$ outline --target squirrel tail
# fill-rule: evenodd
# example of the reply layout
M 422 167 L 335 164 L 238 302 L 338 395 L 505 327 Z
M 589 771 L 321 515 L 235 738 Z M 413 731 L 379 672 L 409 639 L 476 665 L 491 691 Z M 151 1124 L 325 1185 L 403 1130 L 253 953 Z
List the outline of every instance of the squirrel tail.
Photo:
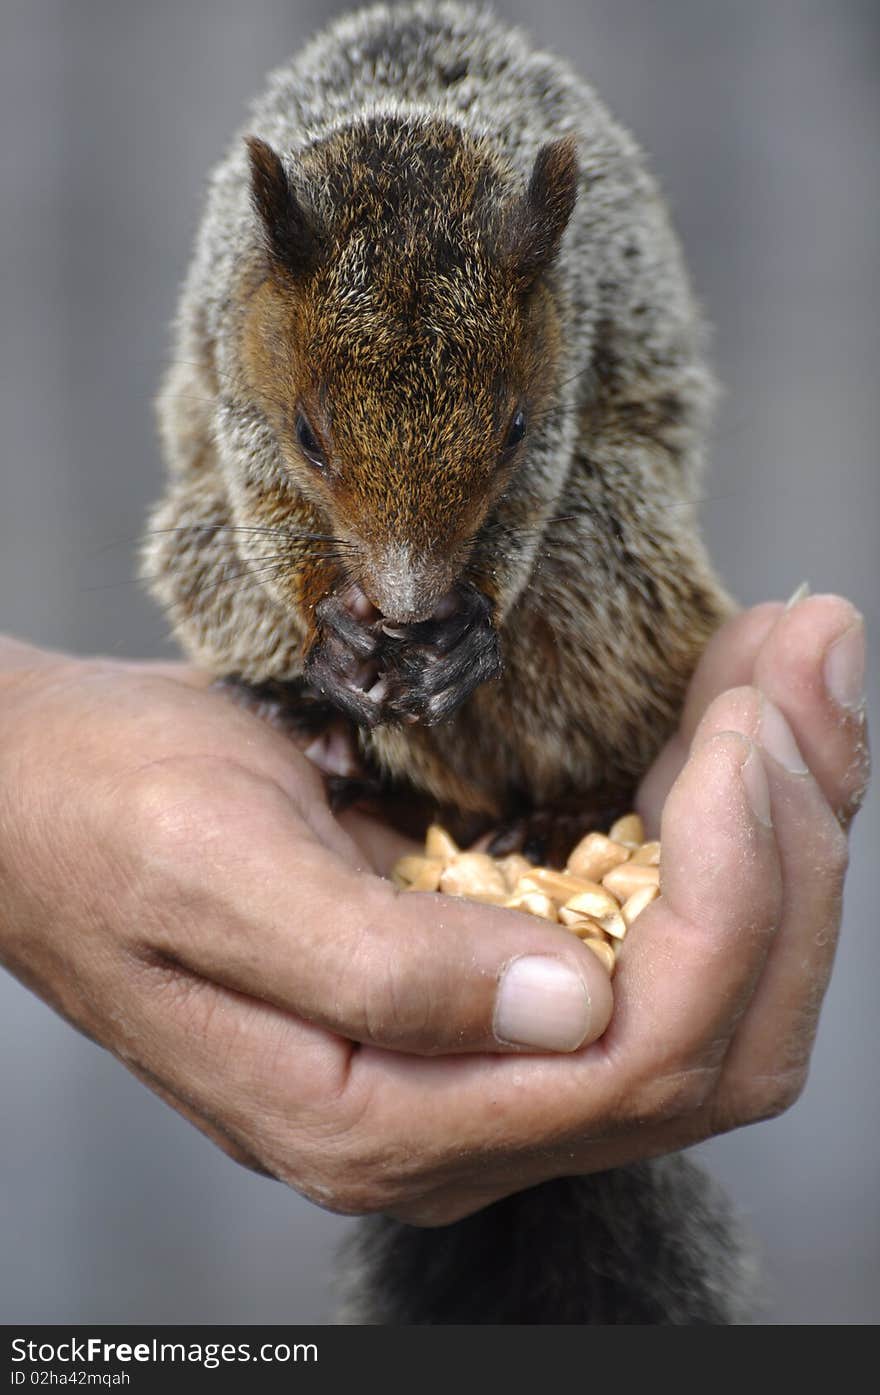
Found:
M 507 1198 L 447 1227 L 422 1229 L 379 1216 L 360 1221 L 347 1248 L 340 1286 L 343 1298 L 340 1322 L 378 1325 L 490 1324 L 727 1325 L 751 1321 L 756 1272 L 723 1194 L 697 1166 L 679 1154 L 602 1173 L 555 1180 Z

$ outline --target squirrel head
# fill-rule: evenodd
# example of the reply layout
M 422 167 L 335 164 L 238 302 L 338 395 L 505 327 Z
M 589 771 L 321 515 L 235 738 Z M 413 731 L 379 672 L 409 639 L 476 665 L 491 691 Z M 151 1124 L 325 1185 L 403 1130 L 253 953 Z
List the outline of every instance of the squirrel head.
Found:
M 340 128 L 296 157 L 283 158 L 262 140 L 248 137 L 252 206 L 260 227 L 263 257 L 257 280 L 242 303 L 240 355 L 249 391 L 272 427 L 288 482 L 327 522 L 327 531 L 345 544 L 346 568 L 377 609 L 394 621 L 428 618 L 464 572 L 481 525 L 516 473 L 525 469 L 530 425 L 553 396 L 560 343 L 559 313 L 546 272 L 556 256 L 577 195 L 578 167 L 572 138 L 543 145 L 523 188 L 491 143 L 443 120 L 382 116 Z

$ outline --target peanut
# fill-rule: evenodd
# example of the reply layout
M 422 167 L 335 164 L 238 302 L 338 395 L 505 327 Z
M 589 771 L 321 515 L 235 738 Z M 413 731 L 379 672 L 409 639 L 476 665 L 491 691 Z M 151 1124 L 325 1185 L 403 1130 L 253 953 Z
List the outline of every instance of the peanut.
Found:
M 537 891 L 533 891 L 515 895 L 504 901 L 503 905 L 508 908 L 527 912 L 533 915 L 553 921 L 557 921 L 557 913 L 555 905 L 549 897 Z
M 559 908 L 557 912 L 560 922 L 578 936 L 597 935 L 604 938 L 605 932 L 600 922 L 591 916 L 587 916 L 580 912 L 572 910 L 568 907 L 564 906 Z
M 659 867 L 628 863 L 614 869 L 603 878 L 602 886 L 622 903 L 637 891 L 646 886 L 659 886 Z
M 533 864 L 526 858 L 520 854 L 515 853 L 506 855 L 497 860 L 497 865 L 500 869 L 510 892 L 513 892 L 520 878 L 524 875 L 528 875 L 533 870 Z
M 587 938 L 582 941 L 602 962 L 609 976 L 613 974 L 616 961 L 616 951 L 607 940 L 595 938 Z
M 583 878 L 592 882 L 601 882 L 604 875 L 614 867 L 628 860 L 630 853 L 630 849 L 600 833 L 590 832 L 575 847 L 569 856 L 566 866 L 567 871 L 574 876 Z
M 630 813 L 617 820 L 612 826 L 608 835 L 611 840 L 619 843 L 641 845 L 644 841 L 644 827 L 642 819 L 638 814 Z
M 639 815 L 630 814 L 615 822 L 608 834 L 589 832 L 570 853 L 564 871 L 535 866 L 517 852 L 495 859 L 484 850 L 492 838 L 487 834 L 468 850 L 461 850 L 445 829 L 435 823 L 427 830 L 424 855 L 407 855 L 398 860 L 391 874 L 396 884 L 408 891 L 439 891 L 524 912 L 556 923 L 581 939 L 612 975 L 629 927 L 659 894 L 660 843 L 656 841 L 644 842 L 644 828 Z
M 560 903 L 566 903 L 575 895 L 593 893 L 602 894 L 602 888 L 599 884 L 583 878 L 576 878 L 566 872 L 559 872 L 552 869 L 531 866 L 528 873 L 520 877 L 514 891 L 539 891 Z
M 651 841 L 643 844 L 642 846 L 632 853 L 631 862 L 637 865 L 644 865 L 659 866 L 660 858 L 660 843 L 657 841 Z
M 425 851 L 427 855 L 439 857 L 445 861 L 449 861 L 459 853 L 460 849 L 448 833 L 439 824 L 432 824 L 427 833 L 426 838 Z
M 638 916 L 659 894 L 659 887 L 655 885 L 648 885 L 637 891 L 627 898 L 621 908 L 621 913 L 627 929 Z
M 478 852 L 460 852 L 443 869 L 439 879 L 439 889 L 449 894 L 477 897 L 487 894 L 505 899 L 509 892 L 503 875 L 489 854 Z
M 395 871 L 407 891 L 435 891 L 439 889 L 440 880 L 444 865 L 440 858 L 409 855 L 398 860 Z
M 604 932 L 615 937 L 622 937 L 627 931 L 621 915 L 619 903 L 611 894 L 601 888 L 596 889 L 576 895 L 566 902 L 563 909 L 589 917 L 598 922 Z

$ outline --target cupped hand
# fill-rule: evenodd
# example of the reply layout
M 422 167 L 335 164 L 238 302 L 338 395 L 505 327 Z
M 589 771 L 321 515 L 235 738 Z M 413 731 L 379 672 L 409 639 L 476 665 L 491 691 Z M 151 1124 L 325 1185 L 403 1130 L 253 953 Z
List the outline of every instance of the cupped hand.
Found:
M 351 812 L 344 827 L 329 812 L 321 775 L 291 741 L 180 666 L 78 661 L 6 641 L 0 645 L 0 959 L 71 1022 L 117 1055 L 149 1085 L 239 1159 L 284 1178 L 317 1199 L 345 1205 L 349 1186 L 363 1186 L 369 1158 L 394 1152 L 400 1141 L 352 1118 L 349 1078 L 359 1050 L 372 1049 L 380 1093 L 384 1053 L 516 1052 L 525 1047 L 570 1051 L 604 1031 L 613 1005 L 610 987 L 598 960 L 573 937 L 523 914 L 487 915 L 477 903 L 402 894 L 382 875 L 411 843 L 379 823 Z M 349 1139 L 365 1158 L 352 1167 Z
M 763 606 L 736 617 L 714 638 L 694 678 L 679 733 L 646 777 L 639 804 L 662 839 L 661 894 L 629 933 L 615 979 L 615 1005 L 599 962 L 568 932 L 517 913 L 431 894 L 399 893 L 382 877 L 406 842 L 360 813 L 331 817 L 317 773 L 289 742 L 223 699 L 154 666 L 87 663 L 18 652 L 0 687 L 0 945 L 11 969 L 239 1160 L 281 1178 L 319 1203 L 346 1212 L 383 1210 L 418 1224 L 445 1223 L 531 1183 L 665 1152 L 788 1107 L 802 1088 L 839 925 L 847 826 L 865 791 L 868 757 L 859 679 L 863 640 L 861 617 L 838 597 L 815 597 L 793 607 Z

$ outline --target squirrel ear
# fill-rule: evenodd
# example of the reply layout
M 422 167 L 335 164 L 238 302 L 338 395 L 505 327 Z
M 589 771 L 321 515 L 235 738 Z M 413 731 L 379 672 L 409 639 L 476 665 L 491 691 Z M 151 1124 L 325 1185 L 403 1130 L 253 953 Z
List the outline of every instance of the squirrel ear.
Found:
M 503 246 L 507 261 L 525 288 L 531 284 L 540 272 L 547 268 L 558 253 L 562 238 L 577 198 L 579 170 L 574 136 L 569 136 L 544 144 L 539 150 L 525 194 L 516 200 L 505 221 L 503 236 Z
M 278 155 L 267 143 L 253 135 L 244 138 L 249 149 L 252 203 L 261 220 L 268 255 L 277 267 L 294 275 L 304 274 L 315 265 L 320 248 L 320 240 L 314 217 L 303 205 L 292 187 Z

